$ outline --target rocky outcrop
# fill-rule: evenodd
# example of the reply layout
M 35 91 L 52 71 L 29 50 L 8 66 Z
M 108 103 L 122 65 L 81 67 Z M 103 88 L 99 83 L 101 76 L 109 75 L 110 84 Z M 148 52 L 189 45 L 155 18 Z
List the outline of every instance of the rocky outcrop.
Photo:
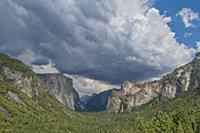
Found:
M 113 89 L 111 90 L 106 91 L 99 93 L 100 94 L 94 96 L 89 100 L 85 106 L 87 110 L 87 111 L 91 112 L 95 112 L 102 111 L 106 110 L 106 109 L 108 102 L 108 98 L 113 91 L 117 91 L 117 89 Z
M 0 81 L 7 81 L 11 83 L 19 90 L 24 93 L 37 102 L 38 99 L 41 91 L 47 90 L 49 93 L 55 96 L 57 100 L 73 110 L 82 110 L 84 109 L 80 101 L 78 93 L 74 90 L 72 80 L 60 74 L 48 74 L 38 75 L 36 74 L 20 61 L 16 59 L 13 59 L 6 55 L 2 54 L 0 54 Z M 8 99 L 9 99 L 23 106 L 25 106 L 25 105 L 22 100 L 21 102 L 20 100 L 15 93 L 9 91 L 6 95 Z
M 34 98 L 38 96 L 38 91 L 37 87 L 39 86 L 36 76 L 31 74 L 32 75 L 27 75 L 22 72 L 14 70 L 8 67 L 3 65 L 4 64 L 0 64 L 0 72 L 1 78 L 5 78 L 5 80 L 8 80 L 16 85 L 17 89 L 21 90 L 23 92 L 29 96 L 29 97 Z
M 120 113 L 124 111 L 124 107 L 123 107 L 124 105 L 122 101 L 124 101 L 124 97 L 125 98 L 123 94 L 120 90 L 116 91 L 113 91 L 109 97 L 108 98 L 108 103 L 106 107 L 107 111 L 111 112 Z
M 192 62 L 186 65 L 180 67 L 174 70 L 172 73 L 168 74 L 159 80 L 157 81 L 150 82 L 144 83 L 140 83 L 133 81 L 127 81 L 123 83 L 119 92 L 113 92 L 109 97 L 107 108 L 108 111 L 115 112 L 122 112 L 126 110 L 129 111 L 133 109 L 135 107 L 140 106 L 146 103 L 147 103 L 157 97 L 161 100 L 165 100 L 176 97 L 176 96 L 200 86 L 200 53 L 198 53 Z
M 41 85 L 46 89 L 47 89 L 49 93 L 55 96 L 57 100 L 73 110 L 79 110 L 77 111 L 83 110 L 83 106 L 82 105 L 78 94 L 74 88 L 73 87 L 73 83 L 72 79 L 68 78 L 67 77 L 60 74 L 42 74 L 38 75 L 38 77 L 41 81 Z
M 111 96 L 109 98 L 109 103 L 107 107 L 107 110 L 111 112 L 122 112 L 126 110 L 130 111 L 133 107 L 139 106 L 151 100 L 155 97 L 159 95 L 160 91 L 160 86 L 159 82 L 156 81 L 142 84 L 136 82 L 126 81 L 122 86 L 119 92 L 113 92 Z
M 0 113 L 1 111 L 4 115 L 5 114 L 6 117 L 10 117 L 11 115 L 4 107 L 0 105 Z
M 176 69 L 172 73 L 165 76 L 159 81 L 161 86 L 161 90 L 160 95 L 161 93 L 161 99 L 164 99 L 173 98 L 177 95 L 181 94 L 187 91 L 192 87 L 191 80 L 191 79 L 193 76 L 191 75 L 193 67 L 193 63 L 191 63 L 184 66 L 180 67 Z
M 191 72 L 190 77 L 190 81 L 188 86 L 190 87 L 188 88 L 196 88 L 200 86 L 200 53 L 198 53 L 195 58 L 192 62 L 191 64 L 192 64 Z
M 24 107 L 27 107 L 27 105 L 14 93 L 10 91 L 9 91 L 6 93 L 6 97 L 10 100 Z

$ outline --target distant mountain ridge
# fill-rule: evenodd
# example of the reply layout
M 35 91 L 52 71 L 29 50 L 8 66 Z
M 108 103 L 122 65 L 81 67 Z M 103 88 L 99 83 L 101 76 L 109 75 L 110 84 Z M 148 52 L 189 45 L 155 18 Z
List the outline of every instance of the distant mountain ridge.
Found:
M 104 91 L 94 96 L 90 99 L 89 100 L 85 106 L 88 112 L 94 112 L 105 111 L 107 107 L 108 101 L 108 99 L 110 95 L 113 91 L 118 91 L 118 89 L 113 89 L 105 91 Z

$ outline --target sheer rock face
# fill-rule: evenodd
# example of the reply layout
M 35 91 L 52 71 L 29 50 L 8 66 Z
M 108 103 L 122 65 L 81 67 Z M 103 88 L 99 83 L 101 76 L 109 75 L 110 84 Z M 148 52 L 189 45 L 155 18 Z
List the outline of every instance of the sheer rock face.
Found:
M 108 112 L 112 112 L 119 113 L 124 111 L 124 102 L 123 104 L 124 99 L 123 101 L 124 96 L 122 92 L 120 91 L 113 91 L 112 93 L 108 98 L 107 110 Z
M 81 105 L 81 103 L 78 94 L 75 90 L 72 85 L 72 80 L 66 77 L 59 74 L 46 74 L 37 76 L 36 74 L 26 75 L 22 72 L 14 70 L 0 64 L 0 77 L 3 79 L 4 78 L 14 83 L 18 89 L 29 96 L 29 97 L 35 99 L 33 100 L 37 100 L 37 98 L 39 95 L 39 89 L 42 87 L 46 89 L 52 94 L 56 97 L 57 100 L 73 110 L 79 109 L 77 108 L 82 108 Z
M 117 112 L 122 112 L 126 110 L 129 111 L 133 109 L 135 107 L 140 106 L 146 103 L 147 103 L 157 97 L 161 100 L 165 100 L 176 97 L 176 96 L 199 86 L 200 86 L 200 54 L 197 54 L 193 61 L 190 63 L 186 65 L 180 67 L 176 69 L 171 73 L 156 81 L 144 83 L 140 83 L 133 81 L 127 81 L 123 83 L 121 87 L 120 92 L 112 92 L 114 93 L 109 96 L 109 99 L 107 109 L 108 111 Z
M 193 67 L 193 63 L 192 65 L 191 63 L 184 66 L 178 68 L 173 72 L 172 73 L 165 76 L 159 81 L 161 85 L 161 93 L 160 91 L 161 99 L 163 99 L 174 98 L 176 95 L 181 94 L 189 90 L 189 88 L 191 80 L 192 75 L 191 74 Z
M 73 83 L 72 79 L 68 78 L 67 77 L 60 74 L 42 74 L 38 75 L 38 77 L 41 81 L 41 85 L 46 89 L 47 89 L 49 93 L 55 96 L 57 100 L 66 106 L 73 110 L 82 110 L 83 107 L 82 107 L 80 99 L 78 94 L 74 88 L 73 87 Z
M 126 81 L 122 86 L 119 92 L 113 92 L 113 93 L 109 98 L 109 104 L 107 109 L 110 111 L 114 110 L 114 112 L 122 112 L 126 110 L 131 111 L 132 108 L 146 103 L 153 99 L 155 97 L 159 95 L 160 91 L 160 83 L 158 82 L 157 81 L 148 83 L 140 84 L 136 82 L 134 82 Z
M 11 69 L 8 67 L 1 64 L 0 65 L 0 76 L 3 81 L 3 78 L 12 82 L 16 85 L 17 89 L 21 90 L 22 92 L 26 94 L 30 97 L 34 99 L 39 95 L 39 88 L 38 90 L 39 82 L 38 83 L 37 79 L 36 75 L 32 74 L 33 75 L 26 75 L 22 72 Z
M 191 72 L 190 80 L 190 84 L 188 85 L 190 89 L 191 88 L 194 87 L 195 88 L 200 86 L 200 53 L 198 53 L 194 60 L 192 62 L 192 67 L 193 65 Z
M 83 109 L 83 107 L 80 101 L 78 93 L 75 90 L 72 85 L 72 80 L 60 74 L 50 74 L 38 75 L 33 72 L 25 65 L 20 61 L 16 59 L 13 59 L 6 55 L 0 54 L 0 81 L 6 81 L 10 82 L 15 85 L 17 89 L 18 89 L 37 102 L 39 96 L 40 91 L 45 89 L 46 90 L 50 93 L 56 97 L 56 99 L 65 105 L 73 110 L 78 110 L 78 111 Z M 15 93 L 11 92 L 7 92 L 6 97 L 11 100 L 16 102 L 17 103 L 23 105 L 21 106 L 26 106 L 19 98 Z

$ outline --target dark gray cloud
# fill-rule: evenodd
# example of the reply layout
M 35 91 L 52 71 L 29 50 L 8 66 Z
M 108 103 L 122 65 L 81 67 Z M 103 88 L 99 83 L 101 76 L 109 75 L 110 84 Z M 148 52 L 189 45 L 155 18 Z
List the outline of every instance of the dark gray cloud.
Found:
M 42 65 L 40 64 L 47 64 L 47 59 L 54 63 L 56 68 L 63 73 L 77 74 L 89 77 L 95 79 L 102 80 L 113 83 L 119 83 L 124 80 L 144 80 L 155 77 L 161 74 L 171 70 L 177 66 L 189 61 L 193 52 L 184 45 L 180 45 L 174 38 L 174 34 L 167 25 L 171 18 L 159 14 L 159 10 L 149 7 L 150 0 L 108 0 L 104 1 L 100 0 L 29 0 L 5 0 L 0 2 L 0 51 L 17 57 L 30 51 L 34 54 L 35 62 L 34 59 L 32 64 Z
M 46 58 L 42 58 L 35 60 L 32 62 L 30 63 L 33 65 L 39 65 L 37 66 L 44 65 L 48 65 L 49 64 L 49 60 Z

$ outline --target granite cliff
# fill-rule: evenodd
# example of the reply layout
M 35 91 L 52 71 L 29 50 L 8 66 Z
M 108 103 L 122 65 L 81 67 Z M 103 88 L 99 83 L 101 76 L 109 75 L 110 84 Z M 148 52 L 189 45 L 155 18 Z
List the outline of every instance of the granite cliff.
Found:
M 73 87 L 73 83 L 71 79 L 60 74 L 48 74 L 38 75 L 32 71 L 25 65 L 20 61 L 16 59 L 13 59 L 6 55 L 2 54 L 0 54 L 0 81 L 5 81 L 15 85 L 17 89 L 24 93 L 31 98 L 37 102 L 37 101 L 40 96 L 40 91 L 42 90 L 54 96 L 59 102 L 63 104 L 70 109 L 79 111 L 83 109 L 79 96 L 75 89 Z M 9 91 L 7 92 L 6 93 L 6 97 L 11 100 L 15 102 L 24 106 L 26 106 L 23 102 L 14 92 Z
M 141 83 L 133 81 L 125 81 L 122 85 L 120 91 L 118 91 L 112 92 L 108 99 L 107 110 L 107 111 L 119 113 L 120 112 L 126 111 L 130 111 L 135 107 L 140 106 L 149 102 L 156 98 L 160 100 L 167 100 L 176 97 L 176 96 L 184 93 L 198 87 L 200 84 L 200 53 L 198 53 L 192 62 L 176 69 L 171 73 L 166 75 L 159 80 L 151 82 Z
M 40 86 L 36 75 L 26 66 L 20 61 L 16 59 L 12 59 L 8 56 L 6 55 L 0 54 L 0 81 L 4 81 L 4 80 L 14 83 L 17 89 L 18 89 L 30 97 L 36 100 L 39 92 Z
M 83 107 L 78 94 L 74 88 L 73 87 L 73 83 L 72 79 L 68 78 L 69 77 L 64 76 L 61 74 L 38 74 L 37 76 L 41 81 L 41 85 L 48 90 L 49 93 L 55 96 L 57 100 L 66 106 L 73 110 L 75 110 L 79 111 L 83 110 Z
M 199 86 L 200 84 L 200 53 L 198 53 L 192 62 L 176 69 L 171 73 L 166 75 L 159 80 L 151 82 L 141 83 L 133 81 L 125 81 L 122 85 L 120 91 L 116 92 L 112 92 L 108 99 L 107 111 L 116 112 L 130 111 L 135 107 L 140 106 L 149 102 L 155 98 L 157 98 L 160 100 L 167 100 L 175 97 L 187 91 L 189 91 Z

